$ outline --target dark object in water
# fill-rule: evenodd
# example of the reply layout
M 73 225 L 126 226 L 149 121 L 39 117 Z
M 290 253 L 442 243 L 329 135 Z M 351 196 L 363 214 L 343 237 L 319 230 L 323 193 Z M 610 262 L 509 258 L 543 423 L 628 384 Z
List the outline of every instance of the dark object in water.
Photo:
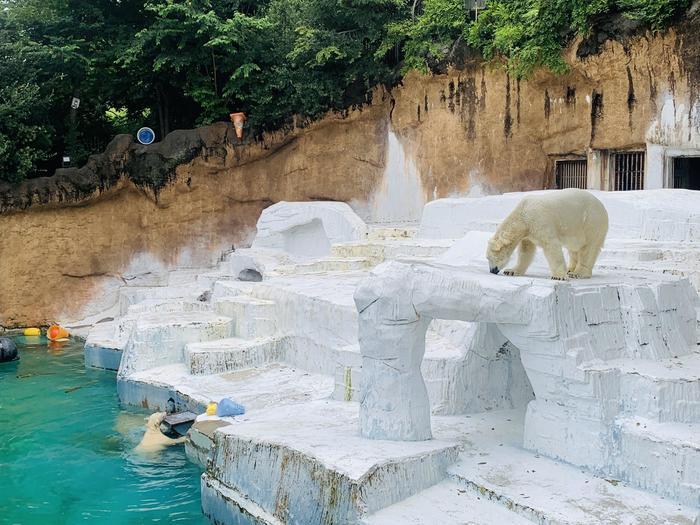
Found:
M 4 337 L 0 337 L 0 362 L 8 362 L 13 361 L 19 359 L 18 352 L 16 345 L 10 338 Z
M 244 269 L 238 274 L 237 280 L 247 282 L 261 282 L 263 279 L 262 274 L 258 271 L 254 269 Z
M 197 415 L 191 412 L 181 412 L 172 414 L 166 415 L 161 424 L 160 431 L 169 436 L 173 435 L 177 437 L 185 435 L 196 419 Z

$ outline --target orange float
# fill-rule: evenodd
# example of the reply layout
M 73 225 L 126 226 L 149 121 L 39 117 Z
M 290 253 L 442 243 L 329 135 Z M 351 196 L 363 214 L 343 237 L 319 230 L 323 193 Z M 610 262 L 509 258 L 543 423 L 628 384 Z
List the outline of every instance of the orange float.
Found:
M 242 141 L 243 135 L 243 130 L 245 122 L 247 119 L 246 114 L 242 112 L 230 113 L 230 118 L 234 126 L 237 138 Z
M 47 338 L 51 341 L 60 341 L 68 339 L 69 335 L 70 335 L 68 331 L 64 328 L 58 325 L 51 325 L 47 331 Z

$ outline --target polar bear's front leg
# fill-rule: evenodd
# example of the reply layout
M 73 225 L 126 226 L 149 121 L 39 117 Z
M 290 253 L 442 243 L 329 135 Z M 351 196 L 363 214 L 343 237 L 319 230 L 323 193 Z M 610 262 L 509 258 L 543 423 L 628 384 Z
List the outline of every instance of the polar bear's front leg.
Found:
M 515 267 L 504 270 L 504 275 L 511 276 L 519 276 L 524 275 L 531 263 L 534 257 L 536 249 L 536 245 L 527 239 L 523 239 L 519 244 L 518 257 L 517 263 Z
M 543 251 L 549 265 L 552 279 L 559 280 L 568 280 L 566 262 L 564 258 L 561 245 L 557 244 L 548 244 L 542 244 Z

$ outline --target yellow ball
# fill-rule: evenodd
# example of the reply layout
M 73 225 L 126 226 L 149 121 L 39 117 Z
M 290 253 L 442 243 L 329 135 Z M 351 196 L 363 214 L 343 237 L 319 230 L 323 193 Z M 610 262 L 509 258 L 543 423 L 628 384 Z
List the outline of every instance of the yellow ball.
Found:
M 212 402 L 208 404 L 206 411 L 206 415 L 211 416 L 215 415 L 216 413 L 217 407 L 217 403 L 213 402 Z

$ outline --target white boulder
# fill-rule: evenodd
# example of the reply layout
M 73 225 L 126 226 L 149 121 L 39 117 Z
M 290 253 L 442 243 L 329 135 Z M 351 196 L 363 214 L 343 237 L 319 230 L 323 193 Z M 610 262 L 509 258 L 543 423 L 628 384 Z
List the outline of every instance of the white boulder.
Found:
M 257 225 L 257 234 L 253 243 L 253 248 L 271 248 L 285 251 L 300 258 L 316 258 L 328 255 L 332 244 L 366 239 L 367 226 L 346 203 L 338 202 L 280 202 L 263 210 Z

